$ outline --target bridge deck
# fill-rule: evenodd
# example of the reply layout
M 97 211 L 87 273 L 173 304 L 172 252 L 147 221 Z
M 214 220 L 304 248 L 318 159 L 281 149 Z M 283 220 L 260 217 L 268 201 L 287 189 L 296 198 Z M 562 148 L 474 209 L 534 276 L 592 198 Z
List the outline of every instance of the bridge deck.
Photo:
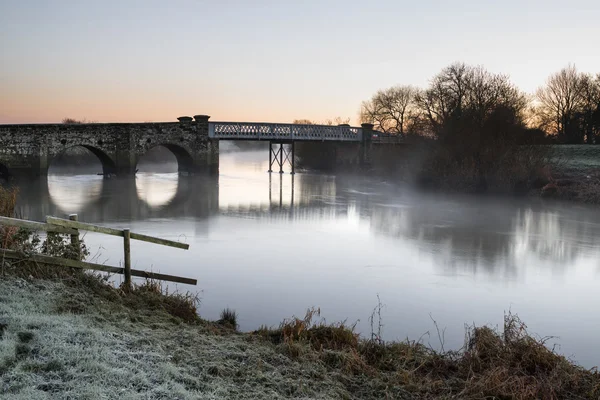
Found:
M 301 141 L 335 141 L 358 142 L 362 141 L 362 128 L 347 126 L 312 125 L 294 124 L 234 122 L 209 122 L 209 138 L 225 140 L 278 140 Z

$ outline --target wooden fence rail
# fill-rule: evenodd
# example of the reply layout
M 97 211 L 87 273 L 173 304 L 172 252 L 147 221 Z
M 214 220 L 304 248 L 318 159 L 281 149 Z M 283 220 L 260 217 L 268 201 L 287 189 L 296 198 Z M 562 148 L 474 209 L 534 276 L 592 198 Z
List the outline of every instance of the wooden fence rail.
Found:
M 130 243 L 131 239 L 187 250 L 190 245 L 183 243 L 154 237 L 130 232 L 129 228 L 122 230 L 79 222 L 76 214 L 71 214 L 68 219 L 64 219 L 48 216 L 45 223 L 5 217 L 0 217 L 0 225 L 16 227 L 36 231 L 54 232 L 71 235 L 71 242 L 76 248 L 80 249 L 79 231 L 81 230 L 123 237 L 124 242 L 124 268 L 116 267 L 69 259 L 60 258 L 39 254 L 24 254 L 15 250 L 0 249 L 0 256 L 11 259 L 28 259 L 35 262 L 66 267 L 95 270 L 112 273 L 123 274 L 125 286 L 131 288 L 131 276 L 196 285 L 198 280 L 189 278 L 131 269 L 131 258 Z
M 60 226 L 39 222 L 19 219 L 6 217 L 0 217 L 0 225 L 11 226 L 26 229 L 33 231 L 42 231 L 59 233 L 68 234 L 78 234 L 77 230 Z
M 122 237 L 124 237 L 124 230 L 117 229 L 89 224 L 80 222 L 76 220 L 64 219 L 48 216 L 46 216 L 46 222 L 51 225 L 71 229 L 76 229 Z M 190 245 L 183 243 L 130 232 L 131 239 L 149 242 L 156 244 L 168 246 L 188 250 Z

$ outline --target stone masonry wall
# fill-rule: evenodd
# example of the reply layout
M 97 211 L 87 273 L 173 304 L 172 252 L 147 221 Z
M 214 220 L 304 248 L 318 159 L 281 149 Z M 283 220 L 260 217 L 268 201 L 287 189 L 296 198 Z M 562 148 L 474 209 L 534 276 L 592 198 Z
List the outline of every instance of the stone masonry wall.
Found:
M 120 123 L 0 125 L 0 162 L 13 174 L 44 175 L 53 159 L 70 147 L 83 146 L 93 152 L 102 162 L 105 173 L 129 174 L 134 173 L 139 158 L 154 146 L 163 145 L 172 151 L 178 160 L 180 172 L 198 172 L 207 171 L 213 173 L 218 172 L 218 141 L 213 141 L 208 138 L 208 116 L 197 121 L 166 123 Z

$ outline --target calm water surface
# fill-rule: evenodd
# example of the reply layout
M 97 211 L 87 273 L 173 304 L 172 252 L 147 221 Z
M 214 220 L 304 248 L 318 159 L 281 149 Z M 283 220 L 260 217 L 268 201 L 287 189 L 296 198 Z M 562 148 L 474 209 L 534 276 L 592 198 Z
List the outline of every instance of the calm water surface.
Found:
M 262 324 L 275 325 L 288 316 L 303 316 L 308 306 L 319 306 L 328 321 L 358 322 L 357 330 L 369 336 L 369 318 L 379 295 L 386 308 L 381 312 L 385 339 L 419 338 L 437 348 L 439 344 L 432 318 L 445 330 L 445 348 L 459 348 L 463 343 L 465 323 L 501 325 L 504 313 L 511 309 L 526 321 L 531 331 L 544 335 L 554 335 L 560 351 L 588 367 L 600 364 L 600 351 L 596 345 L 600 322 L 595 316 L 600 299 L 600 256 L 599 252 L 600 216 L 595 208 L 577 204 L 417 193 L 386 181 L 349 176 L 267 174 L 267 151 L 222 154 L 219 179 L 179 177 L 174 173 L 140 173 L 135 180 L 104 179 L 94 175 L 52 175 L 46 180 L 21 186 L 20 213 L 28 218 L 42 220 L 45 215 L 79 214 L 80 220 L 118 227 L 131 227 L 133 231 L 188 242 L 191 250 L 186 251 L 136 242 L 132 243 L 133 267 L 199 279 L 197 287 L 178 285 L 181 290 L 201 291 L 201 316 L 216 320 L 224 306 L 237 310 L 242 330 L 253 330 Z M 96 262 L 118 265 L 122 262 L 122 244 L 118 238 L 88 234 L 85 239 Z

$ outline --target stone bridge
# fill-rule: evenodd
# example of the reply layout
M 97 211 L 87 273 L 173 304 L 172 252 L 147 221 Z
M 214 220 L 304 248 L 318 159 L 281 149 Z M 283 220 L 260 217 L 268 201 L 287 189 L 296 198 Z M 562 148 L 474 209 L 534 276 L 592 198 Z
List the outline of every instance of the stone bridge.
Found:
M 46 175 L 51 162 L 71 147 L 80 146 L 89 150 L 101 161 L 104 174 L 124 176 L 135 174 L 138 161 L 147 152 L 155 146 L 163 146 L 170 150 L 177 159 L 180 173 L 187 174 L 205 173 L 212 175 L 219 173 L 219 140 L 260 140 L 269 142 L 270 172 L 274 164 L 279 166 L 279 172 L 283 173 L 283 165 L 288 163 L 294 173 L 295 143 L 300 142 L 316 146 L 323 142 L 345 144 L 357 149 L 352 155 L 363 163 L 368 157 L 365 144 L 372 142 L 372 125 L 364 124 L 361 128 L 344 125 L 337 126 L 236 122 L 209 122 L 208 115 L 197 115 L 193 117 L 178 117 L 179 122 L 148 123 L 33 124 L 11 125 L 0 125 L 0 177 L 21 176 L 41 176 Z
M 95 154 L 101 162 L 105 174 L 130 175 L 135 173 L 138 160 L 150 149 L 159 145 L 167 148 L 176 156 L 181 172 L 195 172 L 204 171 L 215 173 L 218 169 L 218 141 L 209 139 L 208 134 L 208 116 L 198 115 L 193 122 L 190 118 L 182 118 L 179 123 L 109 123 L 0 125 L 0 171 L 5 175 L 46 175 L 50 164 L 54 158 L 66 151 L 69 147 L 82 146 Z

